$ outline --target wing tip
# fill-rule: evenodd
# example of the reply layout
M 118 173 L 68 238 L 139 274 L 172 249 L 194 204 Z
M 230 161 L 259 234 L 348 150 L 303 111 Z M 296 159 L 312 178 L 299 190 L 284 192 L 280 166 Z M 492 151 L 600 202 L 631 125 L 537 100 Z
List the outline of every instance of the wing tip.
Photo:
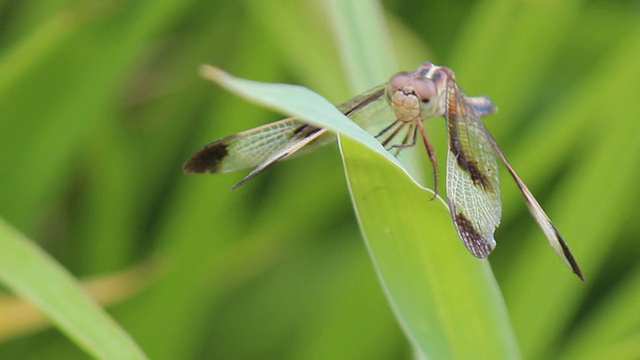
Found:
M 194 154 L 184 163 L 182 169 L 185 174 L 193 173 L 216 173 L 220 171 L 220 164 L 228 154 L 226 143 L 217 140 L 216 142 L 209 144 Z
M 575 275 L 579 277 L 582 282 L 586 282 L 583 273 L 569 248 L 564 239 L 555 226 L 550 222 L 549 223 L 553 231 L 557 242 L 560 246 L 560 251 L 555 250 L 561 257 L 563 261 L 567 264 Z
M 566 260 L 573 273 L 578 276 L 581 281 L 585 283 L 585 278 L 577 262 L 570 251 L 568 247 L 564 241 L 561 241 L 561 244 L 563 252 L 563 256 Z
M 465 246 L 474 257 L 481 258 L 486 258 L 495 247 L 495 241 L 493 238 L 487 239 L 478 232 L 471 221 L 462 213 L 458 212 L 459 213 L 452 214 L 455 226 L 459 236 Z
M 579 267 L 575 268 L 577 269 L 573 269 L 574 272 L 579 278 L 582 282 L 586 282 L 584 276 Z
M 565 257 L 569 264 L 569 266 L 574 274 L 579 277 L 579 279 L 583 282 L 585 282 L 585 278 L 582 272 L 582 271 L 574 258 L 571 253 L 567 251 L 566 254 L 563 250 L 563 253 Z M 568 246 L 566 249 L 568 250 Z

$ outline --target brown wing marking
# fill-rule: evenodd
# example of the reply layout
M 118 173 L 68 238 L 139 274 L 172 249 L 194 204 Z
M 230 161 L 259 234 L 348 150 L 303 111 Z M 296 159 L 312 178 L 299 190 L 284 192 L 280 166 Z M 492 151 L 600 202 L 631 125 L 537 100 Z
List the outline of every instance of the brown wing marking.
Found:
M 221 161 L 228 155 L 227 146 L 228 141 L 236 137 L 237 133 L 208 144 L 191 156 L 184 164 L 182 169 L 186 173 L 203 173 L 207 172 L 212 173 L 218 173 Z
M 450 149 L 455 157 L 459 166 L 470 175 L 474 184 L 480 186 L 484 189 L 489 191 L 492 190 L 492 185 L 487 176 L 480 169 L 477 161 L 473 159 L 473 155 L 467 152 L 461 141 L 460 136 L 459 121 L 448 121 L 449 133 L 449 143 Z M 461 100 L 447 102 L 447 113 L 452 115 L 449 117 L 458 119 L 469 116 L 468 112 L 472 110 L 465 106 L 461 106 Z M 458 88 L 456 91 L 460 91 Z
M 492 248 L 477 231 L 469 219 L 462 213 L 458 213 L 453 217 L 459 234 L 463 242 L 469 251 L 475 256 L 479 258 L 486 258 L 492 250 Z

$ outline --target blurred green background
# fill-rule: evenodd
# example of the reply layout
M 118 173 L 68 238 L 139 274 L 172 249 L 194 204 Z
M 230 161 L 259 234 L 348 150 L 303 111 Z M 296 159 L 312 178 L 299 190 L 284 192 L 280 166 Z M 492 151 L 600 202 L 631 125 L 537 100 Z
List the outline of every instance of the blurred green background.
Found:
M 231 193 L 227 189 L 244 175 L 188 176 L 181 173 L 182 161 L 207 142 L 281 117 L 244 101 L 199 78 L 198 65 L 209 62 L 241 77 L 265 81 L 299 83 L 338 103 L 352 96 L 324 1 L 118 1 L 0 1 L 0 216 L 29 236 L 81 280 L 152 359 L 410 359 L 410 349 L 392 315 L 361 240 L 335 145 L 278 165 Z M 640 173 L 640 4 L 636 1 L 510 1 L 504 0 L 419 2 L 406 0 L 381 2 L 399 70 L 412 70 L 425 60 L 449 66 L 469 95 L 489 94 L 501 112 L 484 120 L 506 154 L 562 232 L 588 279 L 582 284 L 560 263 L 529 215 L 516 188 L 503 170 L 504 218 L 496 237 L 499 243 L 490 260 L 504 296 L 524 358 L 640 358 L 640 224 L 638 212 Z M 81 359 L 89 356 L 8 293 L 0 303 L 0 359 Z M 435 119 L 428 126 L 444 165 L 445 135 L 443 122 Z M 381 83 L 392 74 L 380 74 Z

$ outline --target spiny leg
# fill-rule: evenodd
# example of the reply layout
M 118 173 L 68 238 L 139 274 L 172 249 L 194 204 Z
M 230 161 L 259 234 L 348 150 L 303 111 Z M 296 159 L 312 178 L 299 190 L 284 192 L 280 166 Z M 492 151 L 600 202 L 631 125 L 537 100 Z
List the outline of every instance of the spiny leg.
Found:
M 375 136 L 376 139 L 382 136 L 389 131 L 400 122 L 400 120 L 396 120 L 383 129 L 376 135 Z
M 403 139 L 401 144 L 395 144 L 390 147 L 389 150 L 394 149 L 396 150 L 395 155 L 393 155 L 397 157 L 402 149 L 413 147 L 417 141 L 417 131 L 415 123 L 411 122 L 407 131 Z
M 407 124 L 408 123 L 397 120 L 391 126 L 384 129 L 382 133 L 379 135 L 381 135 L 387 132 L 393 128 L 393 126 L 397 126 L 389 136 L 383 141 L 380 143 L 388 150 L 389 150 L 394 147 L 392 146 L 391 148 L 387 148 L 387 146 L 398 134 Z
M 432 145 L 427 136 L 423 126 L 422 121 L 417 121 L 416 124 L 419 131 L 428 154 L 429 159 L 432 165 L 434 181 L 434 195 L 432 201 L 437 196 L 438 192 L 438 176 L 437 159 Z

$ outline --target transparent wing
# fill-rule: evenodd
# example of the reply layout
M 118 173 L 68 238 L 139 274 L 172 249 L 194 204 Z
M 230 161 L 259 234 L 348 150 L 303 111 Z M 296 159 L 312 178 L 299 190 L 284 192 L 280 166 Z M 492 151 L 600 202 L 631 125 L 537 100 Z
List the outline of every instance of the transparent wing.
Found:
M 496 142 L 487 130 L 487 136 L 492 146 L 516 182 L 524 197 L 528 208 L 530 212 L 540 227 L 547 238 L 550 244 L 566 265 L 584 282 L 584 277 L 579 267 L 568 246 L 559 232 L 526 185 L 517 174 L 504 155 Z
M 493 103 L 488 96 L 484 95 L 483 96 L 469 97 L 464 97 L 468 105 L 473 107 L 476 111 L 478 115 L 483 116 L 491 114 L 497 112 L 497 107 Z
M 480 119 L 480 114 L 474 106 L 470 104 L 455 81 L 451 78 L 447 87 L 445 117 L 447 121 L 448 136 L 449 140 L 447 163 L 447 195 L 449 199 L 451 213 L 457 232 L 467 248 L 475 257 L 485 258 L 495 246 L 494 232 L 500 222 L 501 216 L 501 206 L 498 169 L 494 151 L 491 140 L 488 136 L 488 132 Z
M 372 134 L 377 133 L 377 130 L 386 126 L 395 120 L 395 116 L 384 95 L 385 84 L 381 84 L 341 104 L 337 105 L 337 108 L 353 121 L 361 127 Z
M 326 133 L 326 130 L 321 128 L 308 126 L 302 129 L 302 131 L 298 133 L 289 141 L 275 151 L 268 154 L 269 155 L 246 176 L 242 180 L 231 187 L 232 190 L 243 184 L 265 170 L 272 165 L 294 154 L 300 154 L 297 152 L 307 146 Z M 335 137 L 331 137 L 333 140 Z
M 271 123 L 231 135 L 208 144 L 187 160 L 183 167 L 184 171 L 188 173 L 221 173 L 254 167 L 262 163 L 273 153 L 285 146 L 292 141 L 300 141 L 316 127 L 305 124 L 294 118 L 287 118 L 282 120 Z

